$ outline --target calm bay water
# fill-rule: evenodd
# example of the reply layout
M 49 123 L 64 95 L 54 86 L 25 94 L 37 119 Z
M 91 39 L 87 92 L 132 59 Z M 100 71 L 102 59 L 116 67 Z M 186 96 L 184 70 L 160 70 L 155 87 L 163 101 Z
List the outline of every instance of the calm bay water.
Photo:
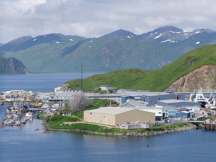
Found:
M 43 133 L 42 121 L 38 119 L 34 119 L 33 123 L 28 123 L 21 127 L 0 127 L 0 161 L 29 161 L 86 161 L 90 162 L 99 161 L 104 161 L 108 162 L 113 161 L 119 161 L 123 162 L 128 161 L 151 161 L 149 162 L 163 161 L 215 161 L 216 140 L 215 136 L 216 132 L 208 132 L 201 129 L 199 130 L 191 130 L 183 132 L 164 135 L 160 135 L 147 137 L 125 138 L 119 137 L 109 137 L 96 135 L 92 135 L 72 132 Z M 62 74 L 55 74 L 56 76 L 49 80 L 49 84 L 55 85 L 44 91 L 53 91 L 54 87 L 62 86 L 59 82 L 57 86 L 56 84 L 55 77 L 64 83 L 65 81 L 61 80 Z M 46 82 L 41 81 L 41 85 L 38 83 L 31 83 L 31 79 L 26 81 L 30 85 L 36 84 L 40 87 L 47 83 L 43 75 L 33 74 L 32 78 L 37 78 Z M 5 82 L 12 77 L 13 79 L 17 77 L 17 85 L 15 80 L 11 81 L 18 86 L 20 82 L 24 83 L 18 89 L 28 90 L 23 88 L 25 84 L 25 80 L 20 81 L 20 75 L 10 76 L 4 78 Z M 4 112 L 7 106 L 0 106 L 0 116 L 4 116 Z M 1 80 L 2 83 L 8 86 L 5 90 L 11 90 L 13 87 Z M 1 91 L 5 91 L 3 86 L 0 84 Z M 28 86 L 29 90 L 36 88 L 34 87 Z M 40 91 L 39 87 L 36 91 Z M 146 147 L 148 143 L 150 147 Z M 39 78 L 38 76 L 42 77 L 44 78 Z M 55 83 L 51 83 L 53 80 Z M 36 129 L 40 129 L 37 132 Z
M 37 92 L 54 92 L 54 88 L 62 86 L 65 82 L 71 80 L 75 79 L 79 79 L 81 78 L 81 74 L 79 73 L 54 73 L 48 74 L 50 73 L 46 74 L 35 74 L 15 75 L 0 75 L 0 92 L 3 92 L 11 90 L 21 90 Z M 95 73 L 84 73 L 82 78 L 86 78 L 95 74 L 97 74 Z M 96 73 L 98 74 L 102 74 L 103 73 Z

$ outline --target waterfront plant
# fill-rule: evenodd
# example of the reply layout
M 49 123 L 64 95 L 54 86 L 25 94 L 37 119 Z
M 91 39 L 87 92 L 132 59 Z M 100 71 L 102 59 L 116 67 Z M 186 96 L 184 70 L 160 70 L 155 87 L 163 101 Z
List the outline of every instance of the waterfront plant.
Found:
M 69 107 L 72 112 L 78 112 L 85 109 L 86 108 L 87 108 L 90 102 L 84 94 L 83 92 L 77 92 L 79 93 L 75 93 L 73 97 L 68 103 Z

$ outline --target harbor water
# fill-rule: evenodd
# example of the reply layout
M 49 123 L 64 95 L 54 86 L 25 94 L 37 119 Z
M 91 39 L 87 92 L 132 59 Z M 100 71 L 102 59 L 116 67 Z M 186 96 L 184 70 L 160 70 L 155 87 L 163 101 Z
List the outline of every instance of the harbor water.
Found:
M 216 139 L 215 137 L 216 133 L 215 131 L 205 131 L 204 129 L 192 130 L 176 133 L 162 135 L 143 137 L 134 137 L 130 138 L 101 136 L 74 132 L 62 132 L 44 133 L 42 122 L 42 120 L 34 119 L 33 122 L 27 122 L 27 124 L 20 127 L 12 126 L 0 127 L 0 161 L 12 162 L 17 161 L 53 161 L 86 161 L 91 162 L 100 161 L 104 161 L 108 162 L 113 161 L 127 162 L 134 161 L 134 162 L 141 161 L 149 161 L 151 162 L 162 161 L 215 161 Z M 24 89 L 25 85 L 25 81 L 24 79 L 21 84 L 19 77 L 23 75 L 5 75 L 4 79 L 0 82 L 8 86 L 6 88 L 0 85 L 1 91 L 4 91 L 14 89 L 40 91 L 40 87 L 43 86 L 45 91 L 53 91 L 55 87 L 62 86 L 60 85 L 68 80 L 61 80 L 57 86 L 55 79 L 43 82 L 41 81 L 41 85 L 37 83 L 38 88 L 31 85 L 36 84 L 32 79 L 26 80 L 26 85 L 30 85 L 28 89 Z M 31 74 L 32 78 L 38 78 L 38 80 L 43 80 L 44 76 L 41 74 Z M 4 113 L 7 107 L 5 104 L 4 106 L 0 106 L 0 116 L 4 116 Z M 13 79 L 13 85 L 11 88 L 6 81 Z M 52 78 L 61 78 L 62 74 L 48 74 L 51 75 L 56 75 Z M 51 89 L 45 89 L 46 85 L 45 84 Z M 54 85 L 52 88 L 49 84 Z M 51 83 L 53 80 L 55 83 Z M 20 85 L 15 87 L 15 85 Z
M 50 73 L 46 74 L 41 74 L 13 75 L 0 75 L 0 92 L 3 92 L 11 90 L 20 90 L 38 92 L 54 92 L 54 88 L 62 86 L 65 82 L 71 80 L 75 79 L 79 79 L 81 78 L 81 74 L 79 73 L 54 73 L 48 74 Z M 82 78 L 86 78 L 95 74 L 103 74 L 101 73 L 84 73 Z

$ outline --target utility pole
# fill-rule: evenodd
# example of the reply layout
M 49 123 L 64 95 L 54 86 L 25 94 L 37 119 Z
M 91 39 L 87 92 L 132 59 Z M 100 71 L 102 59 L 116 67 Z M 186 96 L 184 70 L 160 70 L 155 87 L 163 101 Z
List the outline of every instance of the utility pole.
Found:
M 82 81 L 83 75 L 83 64 L 81 64 L 81 91 L 83 91 L 83 79 Z
M 95 80 L 94 82 L 94 99 L 95 97 Z

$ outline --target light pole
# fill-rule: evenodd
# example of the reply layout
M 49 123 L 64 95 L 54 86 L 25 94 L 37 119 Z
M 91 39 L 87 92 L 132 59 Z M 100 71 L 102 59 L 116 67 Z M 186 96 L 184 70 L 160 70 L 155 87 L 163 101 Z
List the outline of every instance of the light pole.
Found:
M 83 75 L 83 64 L 81 64 L 81 91 L 83 91 L 83 79 L 82 81 Z

